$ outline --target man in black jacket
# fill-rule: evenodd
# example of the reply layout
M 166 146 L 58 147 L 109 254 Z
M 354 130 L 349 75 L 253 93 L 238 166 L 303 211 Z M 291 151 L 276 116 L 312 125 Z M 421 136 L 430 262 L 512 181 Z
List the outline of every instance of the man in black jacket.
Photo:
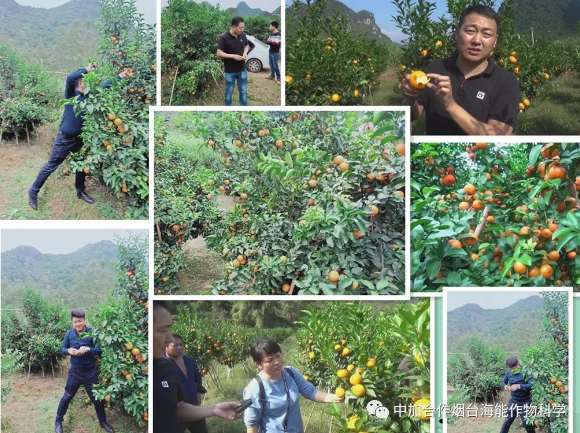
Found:
M 52 152 L 49 160 L 41 170 L 32 186 L 28 191 L 28 202 L 32 209 L 37 210 L 38 206 L 37 200 L 40 190 L 50 175 L 63 163 L 70 153 L 75 153 L 80 151 L 84 144 L 80 136 L 84 122 L 84 112 L 76 113 L 74 105 L 68 104 L 65 106 L 58 134 L 54 142 Z M 77 97 L 79 101 L 84 101 L 90 96 L 90 92 L 85 94 L 83 91 L 83 75 L 95 70 L 97 66 L 93 64 L 81 69 L 75 71 L 68 75 L 66 79 L 65 96 L 66 99 Z M 92 205 L 94 201 L 85 191 L 85 172 L 81 170 L 75 174 L 75 186 L 78 198 L 83 200 Z M 128 69 L 126 69 L 115 78 L 120 79 L 126 78 Z M 102 84 L 102 88 L 108 88 L 112 83 L 111 79 Z
M 535 429 L 533 425 L 527 424 L 525 418 L 525 407 L 531 405 L 531 392 L 533 385 L 533 381 L 531 374 L 528 370 L 522 372 L 519 362 L 517 357 L 509 357 L 506 361 L 506 365 L 508 369 L 505 374 L 502 385 L 505 390 L 511 392 L 507 414 L 501 429 L 500 433 L 508 433 L 511 425 L 517 416 L 521 416 L 523 428 L 529 433 L 534 433 Z
M 103 402 L 95 399 L 92 390 L 93 385 L 99 384 L 96 357 L 102 354 L 100 346 L 95 345 L 92 337 L 85 337 L 79 340 L 79 335 L 90 332 L 91 328 L 86 327 L 85 312 L 81 310 L 72 310 L 71 315 L 72 323 L 73 327 L 65 334 L 61 349 L 62 354 L 71 356 L 71 364 L 65 388 L 65 392 L 58 407 L 55 425 L 55 433 L 63 433 L 63 421 L 69 405 L 81 385 L 83 385 L 89 397 L 95 408 L 100 426 L 110 433 L 114 433 L 113 427 L 108 424 L 106 420 L 106 416 Z

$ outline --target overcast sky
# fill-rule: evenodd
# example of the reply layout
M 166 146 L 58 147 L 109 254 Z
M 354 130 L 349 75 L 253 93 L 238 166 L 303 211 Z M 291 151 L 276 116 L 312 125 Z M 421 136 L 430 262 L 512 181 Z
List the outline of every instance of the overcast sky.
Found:
M 148 230 L 130 230 L 90 229 L 31 229 L 27 230 L 15 229 L 4 229 L 1 233 L 1 242 L 2 252 L 13 249 L 19 246 L 32 246 L 42 253 L 47 254 L 67 254 L 76 251 L 89 244 L 93 244 L 105 240 L 115 241 L 115 233 L 124 238 L 128 236 L 130 232 L 137 234 L 148 235 Z
M 282 0 L 244 0 L 249 7 L 254 9 L 258 8 L 264 11 L 272 12 L 277 8 L 282 6 Z M 207 2 L 215 6 L 215 5 L 219 4 L 222 9 L 232 8 L 236 8 L 237 6 L 242 0 L 207 0 Z M 161 0 L 161 4 L 162 8 L 166 7 L 169 1 L 165 0 Z M 198 3 L 202 3 L 204 0 L 194 0 Z
M 156 0 L 136 0 L 135 4 L 140 13 L 144 15 L 145 21 L 149 24 L 155 23 L 156 17 Z M 18 3 L 24 6 L 40 7 L 45 8 L 51 8 L 59 6 L 66 3 L 70 1 L 72 2 L 76 0 L 14 0 Z
M 485 309 L 502 309 L 510 306 L 519 300 L 528 298 L 534 296 L 541 296 L 539 291 L 528 290 L 522 291 L 503 291 L 499 292 L 481 291 L 471 288 L 461 292 L 456 292 L 452 291 L 448 292 L 447 307 L 448 312 L 458 308 L 466 304 L 476 304 Z

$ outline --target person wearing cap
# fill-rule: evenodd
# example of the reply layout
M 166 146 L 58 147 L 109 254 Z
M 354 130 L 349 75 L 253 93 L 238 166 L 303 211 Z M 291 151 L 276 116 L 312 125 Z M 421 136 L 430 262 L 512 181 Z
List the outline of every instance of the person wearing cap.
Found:
M 180 380 L 171 361 L 163 356 L 166 348 L 173 340 L 171 329 L 173 321 L 169 306 L 163 301 L 154 301 L 153 308 L 153 433 L 181 433 L 183 424 L 188 425 L 194 421 L 216 416 L 220 418 L 232 421 L 242 417 L 243 413 L 237 414 L 235 410 L 239 407 L 241 403 L 233 402 L 218 403 L 214 405 L 195 406 L 184 401 L 185 397 Z
M 508 433 L 511 425 L 519 414 L 521 418 L 523 428 L 529 433 L 535 433 L 535 426 L 527 424 L 525 419 L 526 407 L 531 405 L 531 391 L 533 386 L 531 374 L 529 370 L 522 371 L 517 357 L 508 357 L 506 361 L 507 370 L 504 376 L 503 383 L 503 389 L 512 393 L 510 398 L 506 417 L 502 426 L 500 433 Z
M 54 142 L 52 151 L 48 161 L 39 172 L 35 181 L 28 191 L 28 204 L 34 210 L 38 210 L 38 194 L 48 178 L 66 159 L 70 154 L 80 152 L 84 145 L 81 135 L 84 122 L 85 110 L 77 112 L 75 105 L 66 103 L 57 136 Z M 92 64 L 85 68 L 77 70 L 67 76 L 64 95 L 66 99 L 74 98 L 81 103 L 91 96 L 91 92 L 84 93 L 84 81 L 83 76 L 95 70 L 98 65 Z M 85 192 L 86 173 L 82 170 L 75 173 L 75 185 L 77 197 L 89 204 L 94 204 L 94 199 Z M 124 79 L 128 77 L 129 68 L 125 68 L 115 79 Z M 113 84 L 113 80 L 108 80 L 101 85 L 104 90 Z
M 251 349 L 251 356 L 260 372 L 243 391 L 244 400 L 251 399 L 253 404 L 245 411 L 244 421 L 247 428 L 247 433 L 277 433 L 281 432 L 292 433 L 303 433 L 303 424 L 299 404 L 300 395 L 307 399 L 320 403 L 343 402 L 344 398 L 333 394 L 322 392 L 309 382 L 294 368 L 289 366 L 284 367 L 282 352 L 280 346 L 274 341 L 267 339 L 259 339 Z
M 94 406 L 100 426 L 109 433 L 114 433 L 113 427 L 107 423 L 103 401 L 98 401 L 93 394 L 92 387 L 99 383 L 96 357 L 101 355 L 102 351 L 100 345 L 95 345 L 92 337 L 88 336 L 79 338 L 81 334 L 90 332 L 93 329 L 86 326 L 85 311 L 76 309 L 71 312 L 72 328 L 67 331 L 63 339 L 61 350 L 62 355 L 71 355 L 70 363 L 71 363 L 65 387 L 65 392 L 58 406 L 55 424 L 55 433 L 63 433 L 63 425 L 64 417 L 67 412 L 70 403 L 82 384 Z
M 501 18 L 492 8 L 482 5 L 474 5 L 466 8 L 461 14 L 455 36 L 457 51 L 452 57 L 434 60 L 427 65 L 424 71 L 430 80 L 424 89 L 418 90 L 410 86 L 409 82 L 411 75 L 407 74 L 400 84 L 401 91 L 405 98 L 403 104 L 411 107 L 411 117 L 413 121 L 424 115 L 426 116 L 426 135 L 511 135 L 516 127 L 519 110 L 519 84 L 514 74 L 496 65 L 490 56 L 497 44 Z
M 174 364 L 175 370 L 180 380 L 184 395 L 184 401 L 199 407 L 200 403 L 200 394 L 204 394 L 208 391 L 202 386 L 202 377 L 197 365 L 193 359 L 184 354 L 184 349 L 183 340 L 180 335 L 172 333 L 173 340 L 166 348 L 164 356 Z M 186 430 L 188 430 L 192 433 L 207 433 L 206 420 L 202 419 L 183 426 Z

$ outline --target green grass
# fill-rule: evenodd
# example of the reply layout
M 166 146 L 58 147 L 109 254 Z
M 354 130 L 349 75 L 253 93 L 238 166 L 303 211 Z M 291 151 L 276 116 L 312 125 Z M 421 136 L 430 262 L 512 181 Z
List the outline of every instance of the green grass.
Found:
M 3 141 L 0 147 L 0 219 L 29 220 L 37 219 L 66 220 L 115 220 L 124 218 L 126 206 L 123 201 L 114 197 L 110 189 L 101 184 L 97 177 L 87 177 L 86 190 L 95 200 L 95 204 L 90 205 L 77 198 L 74 186 L 74 176 L 63 176 L 60 168 L 51 175 L 40 192 L 38 199 L 38 211 L 33 211 L 28 204 L 28 190 L 36 178 L 39 171 L 49 159 L 56 130 L 52 124 L 40 137 L 32 137 L 30 147 L 25 140 L 19 143 Z
M 518 116 L 518 123 L 514 135 L 580 135 L 580 123 L 576 121 L 580 116 L 580 79 L 570 71 L 554 80 L 551 86 L 546 86 L 546 94 L 532 100 L 532 106 Z M 402 98 L 397 86 L 399 82 L 393 69 L 390 69 L 381 75 L 382 86 L 373 88 L 373 105 L 401 105 Z M 423 116 L 412 124 L 412 135 L 425 135 L 425 118 Z
M 270 73 L 269 69 L 265 69 L 258 73 L 252 73 L 248 72 L 248 106 L 281 106 L 281 86 L 274 81 L 265 79 Z M 187 99 L 187 103 L 182 105 L 201 106 L 224 106 L 225 102 L 224 98 L 225 92 L 225 78 L 213 84 L 203 100 L 192 96 Z M 164 75 L 161 80 L 162 84 L 162 100 L 163 105 L 169 105 L 173 82 L 169 81 Z M 232 106 L 239 106 L 239 93 L 237 83 L 233 93 L 232 102 Z M 172 105 L 176 105 L 175 100 L 176 90 L 174 92 Z
M 217 370 L 221 389 L 217 387 L 214 382 L 210 381 L 204 404 L 212 404 L 225 401 L 241 401 L 243 390 L 257 373 L 250 358 L 246 362 L 251 369 L 250 373 L 244 371 L 241 365 L 235 366 L 229 381 L 227 379 L 227 367 L 221 365 Z M 306 433 L 326 433 L 330 431 L 331 419 L 330 412 L 331 406 L 327 404 L 315 403 L 301 397 L 300 402 L 301 413 Z M 216 418 L 212 418 L 207 420 L 208 431 L 212 433 L 247 433 L 242 420 L 230 422 Z M 291 365 L 298 369 L 298 364 L 296 360 L 298 356 L 298 348 L 295 336 L 290 336 L 281 346 L 285 365 Z M 205 376 L 206 384 L 209 376 Z
M 54 425 L 57 408 L 64 391 L 67 376 L 56 370 L 56 377 L 48 374 L 44 377 L 40 375 L 31 375 L 29 380 L 24 374 L 14 374 L 7 378 L 1 378 L 4 385 L 8 379 L 12 382 L 12 389 L 2 409 L 1 431 L 7 433 L 50 433 L 54 431 Z M 82 386 L 70 405 L 63 424 L 65 432 L 101 433 L 103 431 L 99 425 L 93 404 L 84 404 L 87 397 L 86 392 Z M 138 427 L 130 417 L 122 413 L 119 408 L 106 409 L 107 420 L 115 429 L 116 433 L 142 433 L 147 430 Z

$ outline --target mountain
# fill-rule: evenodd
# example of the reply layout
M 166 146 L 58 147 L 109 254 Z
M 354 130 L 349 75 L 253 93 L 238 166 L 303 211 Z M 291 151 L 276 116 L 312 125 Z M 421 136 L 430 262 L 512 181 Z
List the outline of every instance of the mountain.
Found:
M 231 15 L 235 15 L 247 18 L 248 17 L 261 15 L 267 18 L 272 17 L 275 15 L 279 16 L 281 11 L 281 7 L 278 7 L 275 11 L 271 13 L 267 11 L 264 11 L 258 8 L 251 8 L 243 1 L 238 4 L 236 8 L 228 8 L 226 11 Z
M 50 68 L 55 68 L 59 71 L 66 71 L 78 68 L 79 57 L 86 58 L 94 54 L 100 37 L 94 23 L 100 19 L 100 8 L 98 0 L 72 0 L 60 6 L 48 9 L 20 5 L 14 0 L 0 0 L 0 43 L 12 48 L 18 48 L 20 54 L 31 62 L 41 61 Z
M 19 305 L 20 291 L 27 286 L 40 291 L 43 295 L 54 299 L 63 300 L 65 306 L 69 304 L 84 307 L 92 305 L 96 299 L 106 299 L 106 289 L 115 287 L 117 272 L 113 263 L 117 261 L 117 247 L 112 241 L 103 241 L 88 245 L 70 254 L 44 254 L 29 246 L 20 246 L 1 254 L 2 288 L 2 305 Z
M 374 13 L 364 10 L 357 12 L 354 11 L 344 4 L 336 0 L 328 0 L 328 4 L 324 11 L 324 16 L 330 18 L 336 13 L 347 16 L 349 24 L 355 36 L 360 36 L 365 35 L 370 39 L 376 40 L 381 42 L 392 43 L 392 40 L 382 32 L 375 22 Z M 296 9 L 293 5 L 286 8 L 286 32 L 290 37 L 296 32 L 299 21 L 306 11 L 307 5 L 301 2 Z
M 515 351 L 522 350 L 537 340 L 536 335 L 541 332 L 542 324 L 541 313 L 543 309 L 543 302 L 540 296 L 531 296 L 502 309 L 484 309 L 475 304 L 468 304 L 447 313 L 447 330 L 448 352 L 467 352 L 467 340 L 471 337 L 481 338 L 486 343 L 496 345 L 507 351 Z
M 577 27 L 580 21 L 580 0 L 553 0 L 549 2 L 549 8 L 544 0 L 513 0 L 512 6 L 515 13 L 515 26 L 518 32 L 531 36 L 532 28 L 535 39 L 556 40 L 565 37 L 572 36 L 577 34 Z

